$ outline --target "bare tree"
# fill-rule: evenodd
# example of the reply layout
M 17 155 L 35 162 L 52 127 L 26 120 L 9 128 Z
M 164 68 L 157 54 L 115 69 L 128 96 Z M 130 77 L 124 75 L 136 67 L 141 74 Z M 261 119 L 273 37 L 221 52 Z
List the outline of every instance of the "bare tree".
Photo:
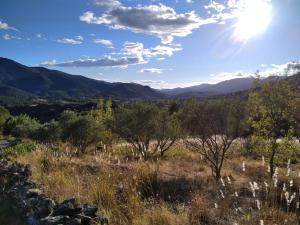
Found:
M 182 116 L 183 124 L 188 133 L 188 137 L 186 140 L 187 146 L 191 149 L 201 154 L 201 155 L 211 168 L 212 174 L 217 180 L 221 177 L 221 171 L 225 160 L 228 155 L 228 152 L 235 139 L 240 135 L 242 128 L 242 114 L 244 108 L 239 101 L 219 100 L 214 100 L 203 102 L 198 102 L 193 100 L 187 103 L 182 112 Z

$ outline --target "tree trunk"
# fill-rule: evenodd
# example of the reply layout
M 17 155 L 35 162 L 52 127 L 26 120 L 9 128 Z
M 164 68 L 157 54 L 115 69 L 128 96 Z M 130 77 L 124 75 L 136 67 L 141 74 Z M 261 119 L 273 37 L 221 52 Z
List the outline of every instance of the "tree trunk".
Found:
M 273 139 L 271 145 L 271 152 L 272 150 L 269 164 L 270 168 L 270 177 L 272 178 L 274 174 L 274 163 L 275 155 L 277 151 L 277 146 L 276 139 Z
M 217 182 L 221 177 L 221 168 L 215 168 L 215 178 Z

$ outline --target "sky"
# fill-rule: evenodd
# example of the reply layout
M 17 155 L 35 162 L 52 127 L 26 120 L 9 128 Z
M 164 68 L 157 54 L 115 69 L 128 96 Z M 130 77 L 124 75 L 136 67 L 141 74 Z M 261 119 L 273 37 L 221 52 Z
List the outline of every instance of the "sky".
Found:
M 261 76 L 291 74 L 299 69 L 300 61 L 300 0 L 294 0 L 41 0 L 1 0 L 0 7 L 0 56 L 12 59 L 28 66 L 41 66 L 74 74 L 82 75 L 95 79 L 111 82 L 134 82 L 160 89 L 164 88 L 185 87 L 205 83 L 215 83 L 225 80 L 253 75 L 258 71 Z

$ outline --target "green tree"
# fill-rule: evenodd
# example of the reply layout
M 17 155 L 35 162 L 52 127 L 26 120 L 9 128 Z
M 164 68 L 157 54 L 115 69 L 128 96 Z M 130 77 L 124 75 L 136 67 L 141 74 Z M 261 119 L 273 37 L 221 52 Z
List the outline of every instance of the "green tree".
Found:
M 161 157 L 163 157 L 166 151 L 168 151 L 170 148 L 175 142 L 178 139 L 182 136 L 182 129 L 180 121 L 178 116 L 176 113 L 172 114 L 170 114 L 168 110 L 160 110 L 160 112 L 157 118 L 156 123 L 157 128 L 154 136 L 157 143 L 157 146 L 155 147 L 156 151 L 159 151 Z
M 272 177 L 274 173 L 275 165 L 275 161 L 279 148 L 278 139 L 287 137 L 293 130 L 294 119 L 292 114 L 294 107 L 295 94 L 289 85 L 286 81 L 268 81 L 260 88 L 254 88 L 249 95 L 248 104 L 248 122 L 251 128 L 251 132 L 254 140 L 262 140 L 265 146 L 265 150 L 269 157 L 270 175 Z
M 212 174 L 218 180 L 221 176 L 221 172 L 224 162 L 228 155 L 228 152 L 234 140 L 241 135 L 242 128 L 243 108 L 239 101 L 221 100 L 212 100 L 203 102 L 199 102 L 195 100 L 189 100 L 184 107 L 181 113 L 182 123 L 188 135 L 186 139 L 187 146 L 191 149 L 201 154 L 201 155 L 211 168 Z
M 4 125 L 8 118 L 10 118 L 10 114 L 8 110 L 1 106 L 0 107 L 0 135 L 3 131 Z
M 62 112 L 59 118 L 59 123 L 62 130 L 61 132 L 62 132 L 61 136 L 63 141 L 67 141 L 68 137 L 69 138 L 71 130 L 71 127 L 74 122 L 78 120 L 79 115 L 75 112 L 70 110 L 65 110 L 67 111 Z
M 115 112 L 113 121 L 112 122 L 112 131 L 128 142 L 140 155 L 144 160 L 148 159 L 152 155 L 159 151 L 161 156 L 172 146 L 179 135 L 178 134 L 179 124 L 175 117 L 171 118 L 167 111 L 161 110 L 154 104 L 140 103 L 135 103 L 130 105 L 126 105 L 120 108 Z
M 30 138 L 33 137 L 37 129 L 38 129 L 40 125 L 38 121 L 37 120 L 26 115 L 19 115 L 21 116 L 12 117 L 7 120 L 4 126 L 4 133 L 7 134 L 12 135 L 16 137 Z
M 61 139 L 62 133 L 62 129 L 59 123 L 59 122 L 53 120 L 48 123 L 46 123 L 42 125 L 36 130 L 35 139 L 39 141 L 43 142 L 47 144 L 52 144 L 59 141 Z
M 89 115 L 85 115 L 87 116 L 80 116 L 70 125 L 67 139 L 71 144 L 79 149 L 81 153 L 85 153 L 86 150 L 89 146 L 97 144 L 101 140 L 102 126 L 96 123 L 95 122 L 94 118 Z

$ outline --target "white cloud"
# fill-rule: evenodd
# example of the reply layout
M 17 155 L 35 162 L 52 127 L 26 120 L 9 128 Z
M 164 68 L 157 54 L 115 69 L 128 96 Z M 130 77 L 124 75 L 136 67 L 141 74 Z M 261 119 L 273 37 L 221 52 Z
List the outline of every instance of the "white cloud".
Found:
M 203 84 L 203 82 L 193 82 L 187 83 L 189 82 L 183 83 L 169 82 L 162 80 L 134 80 L 133 82 L 138 84 L 145 85 L 149 86 L 156 89 L 169 89 L 181 87 L 181 88 L 194 86 L 197 85 Z
M 113 44 L 111 40 L 99 39 L 95 39 L 94 42 L 95 43 L 104 45 L 109 47 L 113 47 Z
M 9 27 L 7 23 L 0 21 L 0 29 L 9 29 Z
M 174 53 L 182 50 L 181 46 L 175 47 L 164 45 L 158 45 L 152 48 L 147 49 L 147 48 L 144 47 L 143 43 L 135 42 L 125 42 L 124 46 L 123 51 L 125 55 L 136 55 L 136 56 L 149 58 L 161 56 L 172 56 Z
M 99 59 L 94 59 L 88 58 L 84 59 L 80 59 L 72 61 L 63 62 L 51 61 L 43 62 L 38 65 L 42 66 L 47 66 L 68 67 L 119 67 L 123 68 L 132 65 L 145 63 L 142 59 L 135 57 L 129 57 L 113 58 L 110 56 L 106 56 L 106 57 Z
M 211 10 L 214 10 L 219 13 L 223 12 L 226 8 L 226 6 L 213 0 L 207 5 L 203 7 L 208 10 L 209 10 L 213 9 Z
M 42 38 L 42 34 L 37 34 L 36 37 L 38 38 Z
M 208 15 L 209 13 L 212 20 L 213 19 L 217 21 L 221 24 L 225 24 L 227 20 L 233 19 L 239 17 L 241 14 L 243 12 L 248 8 L 249 4 L 249 2 L 256 1 L 258 0 L 224 0 L 222 4 L 216 1 L 212 0 L 210 0 L 209 4 L 204 6 L 204 7 L 207 11 Z M 259 0 L 261 1 L 265 4 L 270 5 L 272 1 L 273 0 Z
M 211 18 L 205 19 L 200 18 L 194 11 L 178 14 L 173 8 L 161 4 L 155 5 L 131 7 L 120 6 L 112 8 L 102 15 L 103 16 L 98 17 L 92 12 L 85 12 L 79 19 L 89 24 L 101 24 L 106 25 L 113 29 L 120 29 L 129 30 L 136 33 L 142 33 L 158 37 L 161 39 L 163 44 L 171 43 L 175 37 L 184 37 L 192 33 L 192 30 L 196 29 L 203 25 L 207 24 L 216 23 L 216 20 Z
M 121 3 L 119 1 L 115 0 L 94 0 L 94 3 L 99 6 L 104 7 L 108 7 L 108 8 L 112 7 L 121 6 Z
M 20 40 L 23 38 L 15 36 L 12 35 L 6 34 L 2 36 L 3 39 L 8 41 L 9 40 L 15 39 Z
M 248 72 L 240 70 L 241 71 L 231 72 L 222 72 L 215 74 L 211 74 L 211 80 L 214 82 L 219 82 L 232 79 L 239 78 L 244 78 L 255 77 L 258 73 L 260 77 L 265 78 L 272 76 L 290 76 L 300 72 L 300 61 L 293 62 L 289 62 L 282 64 L 273 64 L 269 65 L 263 64 L 261 65 L 261 69 L 256 72 Z
M 0 31 L 2 29 L 6 30 L 10 30 L 8 29 L 13 30 L 17 31 L 17 29 L 13 27 L 10 27 L 7 23 L 0 21 Z
M 158 68 L 143 68 L 145 69 L 141 69 L 140 72 L 143 73 L 152 73 L 161 74 L 162 73 L 162 69 Z
M 84 40 L 83 36 L 79 35 L 75 37 L 77 40 L 83 41 Z
M 255 74 L 253 73 L 248 73 L 241 70 L 242 71 L 230 72 L 221 72 L 216 74 L 212 74 L 210 75 L 211 79 L 211 82 L 215 83 L 227 80 L 235 79 L 240 78 L 246 78 L 251 77 Z
M 82 44 L 82 40 L 69 38 L 65 38 L 57 40 L 58 43 L 73 45 L 77 45 Z
M 93 59 L 89 58 L 74 60 L 66 62 L 61 62 L 51 61 L 40 63 L 40 65 L 45 66 L 72 67 L 119 67 L 124 68 L 130 65 L 143 64 L 148 63 L 149 59 L 152 58 L 166 56 L 172 56 L 175 52 L 183 50 L 179 46 L 181 45 L 169 46 L 159 45 L 149 49 L 145 48 L 143 44 L 138 42 L 125 42 L 121 51 L 122 52 L 112 53 L 109 55 L 117 55 L 121 57 L 116 58 L 109 56 L 99 59 Z
M 273 76 L 290 76 L 300 72 L 300 61 L 295 61 L 291 62 L 288 62 L 284 64 L 271 64 L 271 66 L 267 67 L 261 71 L 260 70 L 259 74 L 264 77 Z

